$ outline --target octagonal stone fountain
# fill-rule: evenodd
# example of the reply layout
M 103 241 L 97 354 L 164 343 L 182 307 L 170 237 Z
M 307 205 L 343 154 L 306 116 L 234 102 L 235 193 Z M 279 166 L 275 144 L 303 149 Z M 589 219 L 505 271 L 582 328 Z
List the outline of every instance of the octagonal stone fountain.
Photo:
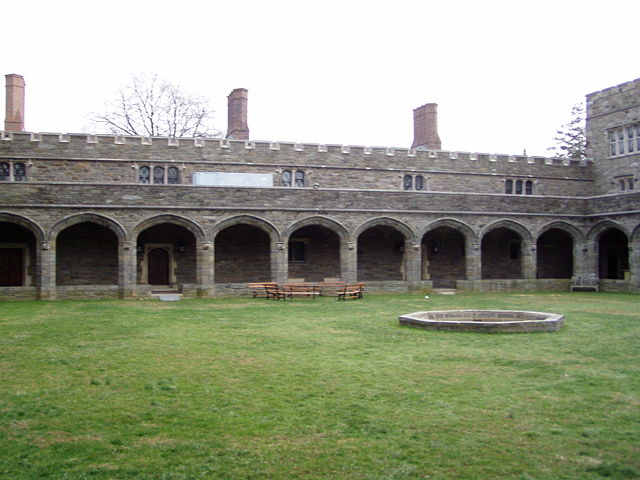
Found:
M 549 331 L 556 331 L 564 324 L 564 315 L 550 313 L 526 311 L 496 310 L 449 310 L 445 311 L 422 311 L 399 316 L 399 322 L 401 326 L 408 326 L 433 330 L 444 330 L 470 332 L 499 333 L 519 333 Z

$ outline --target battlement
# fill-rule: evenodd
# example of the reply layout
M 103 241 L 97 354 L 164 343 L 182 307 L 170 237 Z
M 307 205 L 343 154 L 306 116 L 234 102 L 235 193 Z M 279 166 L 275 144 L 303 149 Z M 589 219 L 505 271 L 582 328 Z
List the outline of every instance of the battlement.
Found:
M 47 157 L 51 155 L 59 156 L 64 150 L 77 150 L 82 152 L 82 158 L 90 159 L 96 152 L 96 147 L 100 146 L 100 158 L 137 157 L 136 149 L 145 158 L 151 147 L 154 155 L 158 155 L 160 150 L 168 153 L 172 158 L 184 156 L 191 157 L 195 150 L 223 153 L 247 154 L 251 152 L 276 154 L 278 152 L 304 156 L 308 160 L 309 154 L 340 156 L 346 161 L 352 156 L 375 164 L 377 159 L 394 157 L 398 159 L 405 157 L 421 162 L 438 161 L 449 161 L 453 163 L 466 163 L 470 165 L 481 163 L 516 164 L 523 166 L 540 165 L 566 167 L 588 167 L 593 163 L 591 158 L 583 161 L 572 159 L 550 157 L 473 152 L 467 152 L 395 147 L 283 142 L 256 140 L 240 140 L 224 138 L 185 138 L 125 136 L 109 134 L 45 133 L 0 131 L 0 146 L 12 144 L 14 153 L 22 152 L 27 155 Z

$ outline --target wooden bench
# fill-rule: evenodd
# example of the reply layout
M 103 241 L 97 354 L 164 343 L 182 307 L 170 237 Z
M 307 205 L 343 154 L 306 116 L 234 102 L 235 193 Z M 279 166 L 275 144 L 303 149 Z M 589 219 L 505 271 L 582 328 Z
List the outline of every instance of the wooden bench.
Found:
M 317 285 L 320 291 L 320 295 L 323 296 L 335 295 L 342 289 L 346 286 L 346 283 L 337 281 L 333 282 L 329 282 L 325 281 L 326 282 L 318 283 Z
M 286 300 L 286 292 L 282 289 L 275 283 L 270 283 L 265 286 L 266 296 L 267 299 Z
M 257 282 L 253 283 L 248 283 L 248 287 L 252 292 L 252 298 L 269 298 L 267 291 L 267 287 L 277 286 L 277 284 L 268 282 Z
M 354 299 L 359 299 L 363 298 L 364 284 L 360 283 L 355 284 L 348 284 L 343 287 L 339 290 L 337 295 L 339 300 Z
M 298 284 L 285 284 L 283 287 L 284 292 L 286 297 L 290 298 L 290 299 L 296 296 L 305 296 L 315 298 L 321 294 L 320 288 L 315 284 L 307 284 L 302 283 Z

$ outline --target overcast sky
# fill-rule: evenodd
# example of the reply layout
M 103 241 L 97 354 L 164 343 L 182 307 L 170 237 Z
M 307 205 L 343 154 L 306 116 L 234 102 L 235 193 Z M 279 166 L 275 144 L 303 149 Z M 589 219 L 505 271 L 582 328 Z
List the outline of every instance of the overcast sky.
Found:
M 640 4 L 637 0 L 596 2 L 566 0 L 510 1 L 404 1 L 278 1 L 108 1 L 11 1 L 2 6 L 2 74 L 21 73 L 27 82 L 25 130 L 39 132 L 92 132 L 88 114 L 103 109 L 103 103 L 137 72 L 155 73 L 189 92 L 207 97 L 216 111 L 216 127 L 226 131 L 226 96 L 234 87 L 249 89 L 249 126 L 252 139 L 355 145 L 409 147 L 413 138 L 412 108 L 431 102 L 438 104 L 439 131 L 443 149 L 494 153 L 546 155 L 557 128 L 569 121 L 571 108 L 589 93 L 640 77 L 637 34 Z

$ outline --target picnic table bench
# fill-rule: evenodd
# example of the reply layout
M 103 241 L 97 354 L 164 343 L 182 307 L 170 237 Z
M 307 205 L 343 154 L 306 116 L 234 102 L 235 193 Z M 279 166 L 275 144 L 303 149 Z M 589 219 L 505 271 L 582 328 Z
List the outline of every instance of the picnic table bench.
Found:
M 363 298 L 364 287 L 364 283 L 357 283 L 355 284 L 347 284 L 338 291 L 338 300 L 344 300 L 348 298 L 351 299 L 359 299 Z
M 267 287 L 277 286 L 277 284 L 269 282 L 256 282 L 252 283 L 249 283 L 248 286 L 252 293 L 252 298 L 268 298 Z
M 321 295 L 320 287 L 316 284 L 312 283 L 296 283 L 294 284 L 287 284 L 283 285 L 284 294 L 288 298 L 292 298 L 296 296 L 304 296 L 311 297 L 315 299 L 315 297 Z

